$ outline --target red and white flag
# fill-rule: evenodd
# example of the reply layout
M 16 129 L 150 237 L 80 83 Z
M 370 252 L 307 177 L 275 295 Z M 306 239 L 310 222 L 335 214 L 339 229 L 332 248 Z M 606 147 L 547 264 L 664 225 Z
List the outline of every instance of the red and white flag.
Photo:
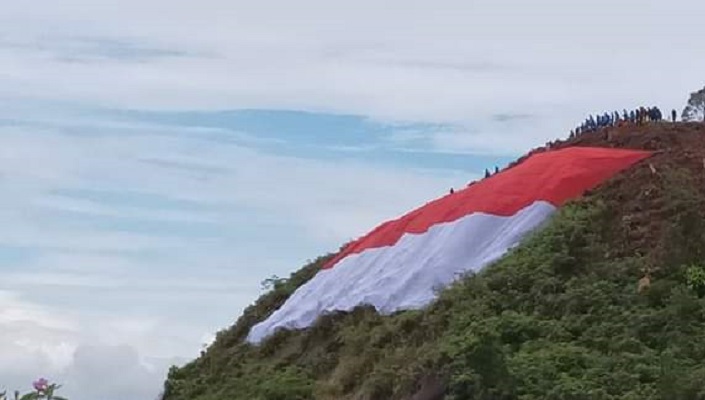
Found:
M 311 326 L 320 315 L 336 311 L 349 311 L 360 305 L 373 305 L 380 313 L 387 314 L 402 310 L 422 308 L 434 300 L 437 289 L 445 287 L 467 272 L 478 271 L 497 260 L 543 223 L 565 202 L 577 197 L 651 154 L 644 151 L 578 147 L 535 154 L 520 164 L 454 193 L 431 202 L 397 219 L 384 223 L 365 236 L 351 243 L 308 282 L 297 289 L 287 301 L 267 319 L 252 328 L 247 339 L 250 343 L 258 343 L 279 329 L 299 329 Z

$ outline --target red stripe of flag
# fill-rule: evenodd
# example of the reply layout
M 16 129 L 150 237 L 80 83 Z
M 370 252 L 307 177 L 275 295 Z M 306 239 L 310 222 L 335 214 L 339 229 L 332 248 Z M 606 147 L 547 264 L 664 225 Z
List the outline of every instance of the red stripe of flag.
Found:
M 652 154 L 646 151 L 580 147 L 572 147 L 564 149 L 535 154 L 520 164 L 454 193 L 431 202 L 397 219 L 384 223 L 365 236 L 351 243 L 339 254 L 323 267 L 330 268 L 349 255 L 363 252 L 364 250 L 394 245 L 406 233 L 418 234 L 426 232 L 431 226 L 441 223 L 451 222 L 470 214 L 479 212 L 501 216 L 510 216 L 537 201 L 546 201 L 557 207 L 595 187 L 610 177 Z

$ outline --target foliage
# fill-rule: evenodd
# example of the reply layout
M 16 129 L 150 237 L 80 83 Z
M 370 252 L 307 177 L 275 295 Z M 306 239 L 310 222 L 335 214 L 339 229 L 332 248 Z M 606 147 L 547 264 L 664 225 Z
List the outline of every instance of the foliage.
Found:
M 323 317 L 308 331 L 281 331 L 256 348 L 241 340 L 252 325 L 265 318 L 299 286 L 311 278 L 324 259 L 315 261 L 263 296 L 232 328 L 218 335 L 218 339 L 202 357 L 183 367 L 172 369 L 166 383 L 165 400 L 275 399 L 407 399 L 419 392 L 439 386 L 446 399 L 508 400 L 575 399 L 635 400 L 640 399 L 705 399 L 705 301 L 701 293 L 705 284 L 705 270 L 697 264 L 705 247 L 704 197 L 699 185 L 691 184 L 688 170 L 660 170 L 660 184 L 666 194 L 654 201 L 663 220 L 663 236 L 630 224 L 601 191 L 567 206 L 542 230 L 526 240 L 524 244 L 479 274 L 469 275 L 439 293 L 438 300 L 425 310 L 403 312 L 384 317 L 368 307 Z M 646 231 L 656 241 L 647 247 L 626 251 L 631 238 Z M 655 266 L 650 289 L 641 295 L 636 289 L 646 265 Z
M 15 391 L 12 400 L 68 400 L 63 397 L 55 395 L 55 392 L 62 386 L 55 384 L 50 384 L 45 378 L 41 378 L 33 383 L 34 391 L 21 395 L 19 391 Z M 0 393 L 0 400 L 10 400 L 8 393 L 4 391 Z
M 698 294 L 699 297 L 703 297 L 705 294 L 705 268 L 699 265 L 689 265 L 685 270 L 685 277 L 687 286 L 693 291 Z
M 691 94 L 687 105 L 684 109 L 682 113 L 682 117 L 683 121 L 705 121 L 705 88 Z
M 281 278 L 276 275 L 272 275 L 271 277 L 266 279 L 261 282 L 261 289 L 265 291 L 275 290 L 276 288 L 286 284 L 286 280 L 285 278 Z

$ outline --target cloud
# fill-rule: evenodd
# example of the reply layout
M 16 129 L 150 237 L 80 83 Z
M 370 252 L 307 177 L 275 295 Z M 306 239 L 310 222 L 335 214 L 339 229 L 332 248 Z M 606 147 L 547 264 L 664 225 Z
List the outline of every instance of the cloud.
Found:
M 678 39 L 702 36 L 702 26 L 695 17 L 703 6 L 693 1 L 643 7 L 604 1 L 563 4 L 547 0 L 536 3 L 444 1 L 433 7 L 416 2 L 394 2 L 383 8 L 371 2 L 356 3 L 354 7 L 332 7 L 320 1 L 309 0 L 294 7 L 269 2 L 239 5 L 218 0 L 208 0 L 195 10 L 191 4 L 153 0 L 148 3 L 71 0 L 58 5 L 48 2 L 32 11 L 17 5 L 4 10 L 6 36 L 29 38 L 39 43 L 53 36 L 52 48 L 72 48 L 80 37 L 79 47 L 132 49 L 138 53 L 179 52 L 179 57 L 109 57 L 96 64 L 74 63 L 7 46 L 0 51 L 4 79 L 0 91 L 6 95 L 18 94 L 35 99 L 67 100 L 134 109 L 197 109 L 274 108 L 351 113 L 393 120 L 409 120 L 466 122 L 490 117 L 498 112 L 542 115 L 560 119 L 566 132 L 577 117 L 596 109 L 630 106 L 645 101 L 680 105 L 686 92 L 700 84 L 697 72 L 705 65 L 705 58 L 698 56 L 697 42 Z M 677 12 L 679 25 L 662 23 Z M 625 31 L 623 15 L 630 15 L 632 23 Z M 162 12 L 169 9 L 168 24 Z M 110 90 L 105 90 L 104 82 L 111 82 Z M 609 8 L 609 13 L 594 12 Z
M 77 396 L 88 399 L 157 399 L 158 392 L 154 391 L 154 382 L 164 376 L 164 365 L 155 366 L 145 363 L 135 349 L 127 345 L 115 346 L 101 346 L 90 345 L 78 347 L 74 352 L 71 366 L 64 378 L 65 386 L 82 389 L 72 391 Z
M 26 302 L 16 293 L 0 289 L 0 355 L 0 374 L 3 378 L 2 385 L 12 385 L 23 381 L 29 383 L 33 375 L 44 369 L 55 370 L 65 367 L 68 363 L 68 358 L 72 349 L 71 338 L 76 327 L 73 321 L 57 316 L 40 306 Z
M 98 337 L 93 335 L 97 333 L 104 334 L 99 330 L 86 329 L 85 321 L 80 322 L 73 316 L 57 313 L 55 309 L 26 302 L 14 292 L 0 291 L 0 371 L 4 385 L 10 385 L 8 389 L 28 390 L 30 383 L 40 375 L 65 385 L 62 393 L 71 398 L 115 400 L 134 399 L 155 399 L 169 366 L 182 363 L 186 359 L 169 356 L 161 356 L 165 349 L 173 354 L 175 346 L 182 345 L 179 341 L 175 342 L 171 335 L 162 333 L 159 348 L 154 352 L 158 357 L 144 357 L 145 347 L 138 348 L 127 344 L 111 344 L 117 336 L 120 341 L 129 340 L 135 345 L 145 346 L 145 336 L 154 335 L 160 327 L 143 321 L 111 321 L 105 316 L 95 318 L 93 322 L 100 322 L 114 333 Z
M 179 50 L 162 48 L 153 48 L 141 46 L 137 43 L 108 38 L 104 39 L 91 37 L 82 38 L 78 37 L 58 37 L 48 36 L 31 40 L 11 38 L 0 39 L 0 48 L 17 51 L 31 57 L 39 57 L 65 63 L 96 63 L 113 60 L 118 61 L 143 62 L 163 58 L 172 58 L 189 56 L 190 54 Z
M 49 121 L 32 121 L 18 112 L 18 122 L 0 128 L 4 146 L 0 153 L 0 186 L 7 195 L 0 199 L 0 215 L 5 223 L 0 229 L 0 267 L 3 273 L 0 320 L 3 342 L 0 374 L 9 386 L 25 385 L 41 373 L 62 382 L 74 399 L 149 398 L 158 391 L 169 365 L 193 357 L 205 336 L 233 322 L 242 308 L 258 296 L 260 280 L 275 273 L 283 277 L 307 259 L 337 248 L 342 242 L 445 191 L 458 177 L 432 170 L 411 170 L 388 164 L 370 164 L 352 159 L 330 160 L 275 154 L 259 148 L 260 142 L 222 141 L 196 135 L 193 127 L 173 127 L 168 134 L 161 125 L 140 122 L 135 126 L 105 118 L 103 125 L 94 116 L 74 118 L 70 125 L 60 118 Z M 95 383 L 94 371 L 110 375 L 115 364 L 125 371 L 122 378 Z M 24 256 L 2 259 L 3 248 L 22 249 Z

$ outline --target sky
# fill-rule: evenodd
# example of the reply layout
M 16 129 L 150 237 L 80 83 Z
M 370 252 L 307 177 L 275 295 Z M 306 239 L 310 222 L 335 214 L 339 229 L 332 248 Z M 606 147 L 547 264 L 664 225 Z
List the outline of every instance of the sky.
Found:
M 531 148 L 566 134 L 588 114 L 643 105 L 682 109 L 690 93 L 705 86 L 704 1 L 631 1 L 408 0 L 337 2 L 326 1 L 40 0 L 3 4 L 0 16 L 0 309 L 0 387 L 26 389 L 40 375 L 65 384 L 62 392 L 73 400 L 152 400 L 157 397 L 168 367 L 189 361 L 261 293 L 260 282 L 273 275 L 286 276 L 316 256 L 332 251 L 381 223 L 479 177 L 485 169 L 504 165 Z

